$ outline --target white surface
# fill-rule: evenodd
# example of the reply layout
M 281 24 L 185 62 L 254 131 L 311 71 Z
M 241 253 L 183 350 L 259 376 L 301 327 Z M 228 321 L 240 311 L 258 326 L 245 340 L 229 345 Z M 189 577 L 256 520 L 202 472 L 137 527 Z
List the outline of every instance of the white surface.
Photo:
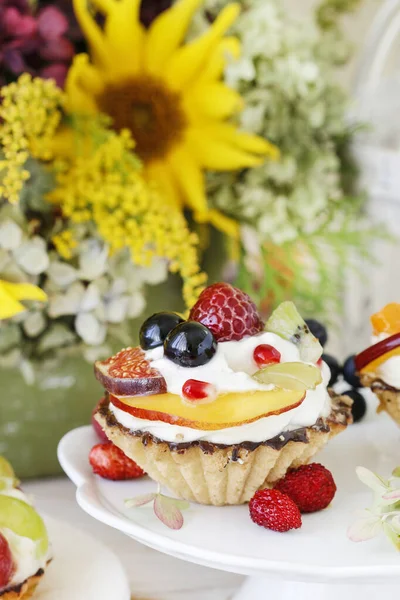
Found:
M 150 508 L 132 509 L 128 512 L 124 507 L 124 499 L 155 489 L 153 483 L 147 479 L 130 482 L 109 482 L 93 476 L 87 461 L 87 454 L 96 439 L 90 428 L 82 428 L 68 434 L 60 444 L 60 458 L 65 470 L 78 486 L 77 499 L 81 507 L 97 519 L 118 529 L 147 545 L 166 553 L 196 563 L 243 574 L 277 577 L 287 580 L 321 582 L 354 582 L 361 579 L 366 583 L 388 582 L 395 583 L 400 582 L 400 563 L 398 555 L 383 537 L 357 545 L 347 539 L 346 530 L 355 510 L 369 506 L 371 501 L 370 493 L 355 477 L 355 466 L 362 465 L 384 474 L 389 472 L 398 464 L 399 428 L 385 415 L 376 416 L 371 414 L 368 420 L 350 428 L 330 443 L 319 458 L 333 473 L 339 490 L 331 507 L 322 512 L 304 516 L 302 529 L 284 535 L 259 528 L 250 521 L 247 506 L 218 508 L 193 504 L 185 514 L 185 524 L 181 531 L 170 531 L 155 519 Z
M 75 499 L 76 487 L 67 477 L 25 482 L 23 487 L 27 493 L 32 494 L 39 511 L 73 525 L 83 531 L 88 533 L 104 544 L 118 556 L 124 567 L 129 580 L 131 591 L 135 600 L 229 600 L 244 578 L 240 576 L 209 569 L 175 559 L 146 547 L 117 531 L 100 523 L 81 510 Z M 67 600 L 86 600 L 85 596 L 78 597 Z M 110 595 L 109 600 L 119 600 Z M 60 600 L 55 595 L 51 600 Z
M 129 600 L 130 592 L 127 578 L 119 561 L 114 554 L 96 539 L 64 523 L 49 517 L 45 519 L 52 545 L 54 559 L 49 566 L 35 596 L 35 600 L 111 600 Z

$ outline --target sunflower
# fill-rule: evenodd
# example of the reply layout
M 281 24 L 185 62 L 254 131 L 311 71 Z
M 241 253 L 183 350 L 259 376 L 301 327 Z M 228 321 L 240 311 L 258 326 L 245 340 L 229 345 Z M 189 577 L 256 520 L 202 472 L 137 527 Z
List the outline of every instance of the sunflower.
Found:
M 178 209 L 190 208 L 198 222 L 210 222 L 229 235 L 237 235 L 237 225 L 231 219 L 208 207 L 205 187 L 204 170 L 228 171 L 261 165 L 267 156 L 277 157 L 277 149 L 266 140 L 239 130 L 232 119 L 243 107 L 241 96 L 223 83 L 224 68 L 230 57 L 237 57 L 239 52 L 238 39 L 224 36 L 239 14 L 239 4 L 228 5 L 204 34 L 189 43 L 183 43 L 193 15 L 203 0 L 181 0 L 156 18 L 147 31 L 141 24 L 139 18 L 140 0 L 78 0 L 74 0 L 76 16 L 89 43 L 90 55 L 82 54 L 76 56 L 68 75 L 66 88 L 69 111 L 77 113 L 105 113 L 111 117 L 116 130 L 129 129 L 136 144 L 135 150 L 142 160 L 146 178 L 157 183 L 169 205 Z
M 19 300 L 31 300 L 45 302 L 47 298 L 46 294 L 39 287 L 26 283 L 13 283 L 2 280 L 0 280 L 0 320 L 7 319 L 12 317 L 26 310 Z

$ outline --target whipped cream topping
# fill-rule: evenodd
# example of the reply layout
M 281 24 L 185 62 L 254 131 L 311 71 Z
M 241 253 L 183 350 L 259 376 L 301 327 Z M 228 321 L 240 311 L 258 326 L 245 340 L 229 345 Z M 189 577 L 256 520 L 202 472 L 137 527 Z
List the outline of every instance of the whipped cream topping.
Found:
M 400 355 L 396 356 L 392 356 L 378 366 L 375 375 L 385 383 L 395 388 L 400 389 Z M 381 334 L 372 336 L 372 344 L 375 344 L 391 336 L 386 333 L 379 333 Z
M 209 431 L 201 430 L 168 423 L 137 418 L 111 404 L 108 406 L 118 422 L 132 432 L 138 431 L 150 434 L 163 441 L 178 443 L 188 443 L 199 440 L 226 445 L 236 444 L 247 441 L 257 443 L 268 440 L 284 432 L 314 425 L 319 418 L 327 417 L 331 411 L 331 402 L 327 389 L 330 376 L 329 367 L 323 362 L 322 369 L 323 382 L 314 389 L 307 391 L 305 398 L 300 406 L 282 413 L 261 418 L 251 423 L 245 423 L 239 426 Z M 219 342 L 215 356 L 206 365 L 190 368 L 179 366 L 163 356 L 163 348 L 159 347 L 147 352 L 146 357 L 154 368 L 158 369 L 166 380 L 168 392 L 181 395 L 183 384 L 189 379 L 196 379 L 214 384 L 218 393 L 272 390 L 274 386 L 261 384 L 251 377 L 259 369 L 253 359 L 253 350 L 260 344 L 271 344 L 281 353 L 281 362 L 301 362 L 299 350 L 296 345 L 272 333 L 264 332 L 254 336 L 249 336 L 239 341 Z
M 34 575 L 41 569 L 45 568 L 47 561 L 47 557 L 38 557 L 38 544 L 29 538 L 18 535 L 8 528 L 0 528 L 1 532 L 8 542 L 15 563 L 16 569 L 10 582 L 7 587 L 11 587 L 23 583 L 25 580 Z
M 262 384 L 256 381 L 252 376 L 259 368 L 253 360 L 254 349 L 261 344 L 269 344 L 278 350 L 281 354 L 281 362 L 296 362 L 301 361 L 298 347 L 294 344 L 281 338 L 277 335 L 269 332 L 264 332 L 254 336 L 248 336 L 239 341 L 219 342 L 216 353 L 210 361 L 204 365 L 191 368 L 179 366 L 164 356 L 163 346 L 158 347 L 145 353 L 146 358 L 163 376 L 167 385 L 167 391 L 173 394 L 182 395 L 182 388 L 187 379 L 194 379 L 213 384 L 219 393 L 257 391 L 258 390 L 271 390 L 275 386 Z

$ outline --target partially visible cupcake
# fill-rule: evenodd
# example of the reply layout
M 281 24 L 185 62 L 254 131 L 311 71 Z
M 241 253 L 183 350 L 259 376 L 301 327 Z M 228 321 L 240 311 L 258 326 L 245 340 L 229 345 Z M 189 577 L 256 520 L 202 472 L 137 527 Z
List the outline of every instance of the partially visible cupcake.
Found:
M 175 313 L 156 313 L 143 324 L 140 334 L 141 347 L 126 349 L 106 361 L 97 363 L 94 370 L 107 392 L 95 416 L 109 439 L 154 479 L 179 497 L 204 504 L 221 505 L 246 503 L 261 487 L 270 486 L 283 477 L 288 469 L 308 463 L 315 453 L 351 421 L 350 411 L 351 399 L 328 394 L 329 367 L 321 361 L 322 348 L 291 302 L 284 303 L 273 312 L 265 327 L 250 297 L 224 282 L 206 288 L 191 311 L 187 322 Z
M 400 303 L 391 303 L 370 317 L 373 329 L 372 345 L 356 356 L 355 363 L 362 383 L 365 387 L 369 387 L 376 395 L 380 403 L 378 411 L 386 411 L 400 426 Z
M 44 574 L 46 566 L 49 560 L 49 543 L 46 529 L 42 519 L 32 506 L 30 501 L 27 497 L 18 487 L 19 483 L 10 464 L 0 455 L 0 600 L 27 600 L 32 597 Z

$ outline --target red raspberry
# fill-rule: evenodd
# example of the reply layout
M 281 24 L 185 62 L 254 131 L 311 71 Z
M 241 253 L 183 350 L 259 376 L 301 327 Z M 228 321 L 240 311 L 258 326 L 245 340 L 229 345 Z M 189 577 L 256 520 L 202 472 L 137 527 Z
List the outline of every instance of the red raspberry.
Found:
M 337 488 L 331 473 L 323 466 L 317 463 L 313 463 L 308 465 L 304 465 L 296 469 L 288 471 L 285 477 L 276 484 L 275 489 L 289 496 L 295 503 L 302 513 L 309 513 L 318 511 L 327 507 L 334 497 Z
M 98 444 L 93 447 L 89 455 L 89 461 L 93 469 L 94 473 L 104 478 L 114 480 L 122 480 L 133 479 L 141 477 L 146 473 L 132 460 L 125 455 L 120 448 L 109 442 L 108 443 Z
M 275 489 L 264 489 L 256 492 L 250 501 L 249 505 L 250 517 L 257 524 L 271 530 L 282 532 L 300 528 L 302 524 L 300 512 L 295 503 L 286 495 Z
M 201 323 L 211 330 L 214 336 L 217 341 L 224 341 L 239 340 L 248 335 L 254 335 L 263 330 L 264 324 L 261 319 L 256 306 L 249 296 L 245 293 L 229 284 L 220 282 L 212 285 L 208 287 L 201 293 L 197 302 L 190 311 L 189 320 L 193 320 Z

